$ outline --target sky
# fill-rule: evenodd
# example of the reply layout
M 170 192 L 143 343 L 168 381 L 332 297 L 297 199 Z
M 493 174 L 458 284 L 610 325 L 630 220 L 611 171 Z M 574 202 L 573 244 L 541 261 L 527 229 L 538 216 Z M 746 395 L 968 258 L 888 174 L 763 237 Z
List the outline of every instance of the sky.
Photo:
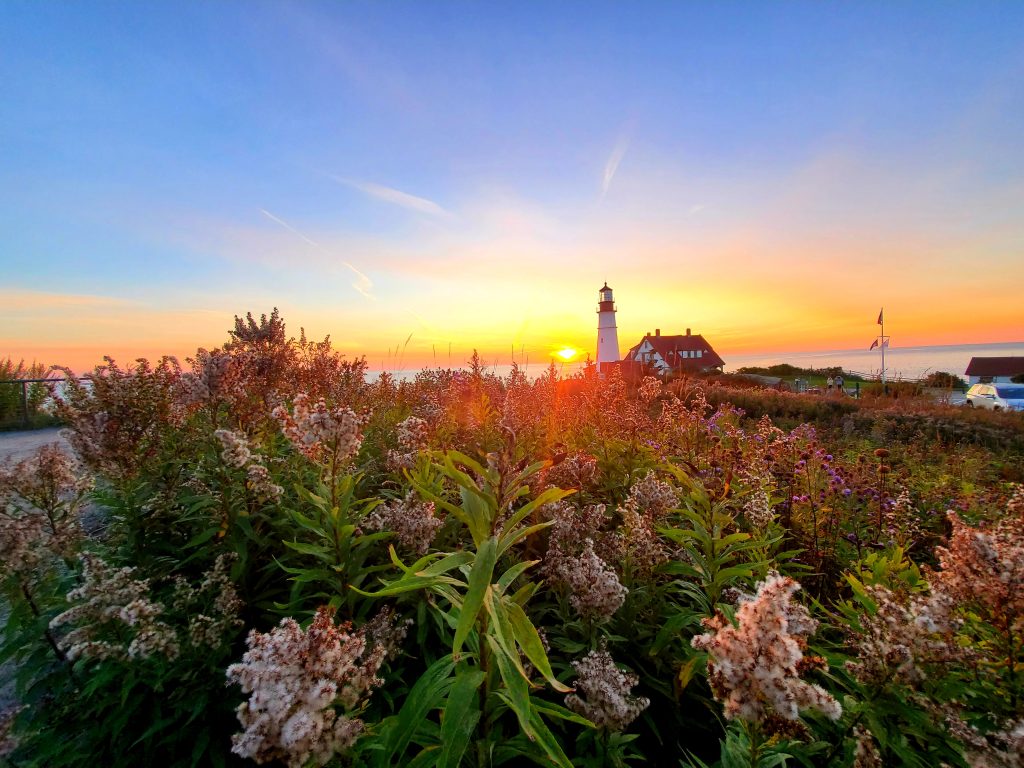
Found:
M 649 331 L 702 333 L 728 363 L 729 354 L 867 347 L 882 305 L 893 346 L 1024 341 L 1024 3 L 312 2 L 10 2 L 0 29 L 0 355 L 87 369 L 109 354 L 119 360 L 188 354 L 226 342 L 234 316 L 280 309 L 291 333 L 331 338 L 336 348 L 377 368 L 462 365 L 475 347 L 487 361 L 543 362 L 566 346 L 595 354 L 597 289 L 606 281 L 615 291 L 620 348 L 624 352 Z

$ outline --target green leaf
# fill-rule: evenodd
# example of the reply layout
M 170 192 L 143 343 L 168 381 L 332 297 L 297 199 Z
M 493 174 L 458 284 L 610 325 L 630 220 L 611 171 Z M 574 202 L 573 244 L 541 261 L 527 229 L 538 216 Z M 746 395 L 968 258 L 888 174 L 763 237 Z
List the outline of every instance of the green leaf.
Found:
M 486 640 L 492 651 L 492 657 L 496 660 L 500 675 L 505 685 L 504 689 L 496 692 L 499 697 L 506 702 L 516 715 L 524 731 L 528 730 L 530 715 L 530 700 L 527 682 L 523 676 L 515 667 L 507 653 L 502 649 L 498 640 L 495 636 L 488 634 Z
M 521 606 L 510 601 L 504 605 L 511 624 L 516 641 L 532 664 L 557 692 L 568 693 L 573 689 L 559 682 L 555 677 L 539 634 Z
M 491 621 L 488 627 L 488 637 L 494 637 L 502 653 L 519 673 L 524 681 L 529 682 L 529 678 L 521 662 L 519 653 L 516 647 L 514 631 L 510 620 L 501 598 L 496 595 L 493 589 L 488 588 L 485 598 L 485 604 Z
M 484 542 L 490 533 L 492 516 L 496 505 L 489 504 L 487 500 L 481 498 L 479 493 L 475 493 L 465 487 L 460 489 L 463 510 L 465 510 L 465 519 L 475 544 L 478 548 L 482 547 Z
M 445 576 L 433 577 L 425 577 L 411 576 L 402 578 L 397 581 L 386 585 L 381 589 L 373 592 L 367 591 L 350 584 L 349 588 L 358 594 L 368 597 L 380 597 L 393 596 L 436 586 L 442 584 L 451 584 L 462 585 L 460 581 Z
M 384 742 L 384 751 L 382 765 L 388 766 L 401 764 L 401 758 L 413 736 L 431 711 L 441 707 L 454 682 L 451 676 L 456 664 L 450 654 L 439 659 L 424 672 L 410 691 L 400 711 L 394 716 L 386 721 L 388 727 L 381 735 Z
M 485 593 L 490 586 L 497 557 L 497 539 L 492 536 L 485 541 L 478 551 L 468 578 L 468 587 L 460 613 L 453 643 L 453 654 L 457 655 L 474 626 L 484 600 Z
M 521 528 L 507 534 L 502 538 L 499 550 L 499 555 L 503 554 L 510 548 L 523 539 L 537 532 L 553 525 L 553 521 L 549 521 L 536 524 L 532 526 Z
M 531 712 L 530 729 L 527 733 L 536 743 L 540 745 L 551 762 L 562 768 L 573 768 L 573 764 L 562 749 L 555 736 L 541 719 L 538 713 L 535 709 Z
M 597 728 L 594 723 L 580 715 L 560 705 L 554 703 L 533 699 L 533 708 L 539 713 L 551 718 L 556 718 L 577 724 L 589 728 Z
M 687 625 L 699 623 L 700 614 L 690 611 L 683 611 L 668 619 L 658 632 L 649 652 L 651 656 L 655 656 L 676 638 Z
M 521 521 L 533 512 L 533 511 L 546 504 L 554 502 L 573 494 L 576 490 L 564 490 L 556 488 L 548 488 L 534 499 L 526 504 L 518 510 L 504 523 L 501 533 L 503 537 L 509 532 Z
M 535 560 L 531 561 L 525 561 L 517 563 L 504 572 L 496 583 L 498 593 L 503 594 L 508 587 L 521 575 L 530 568 L 540 562 L 540 560 Z
M 334 562 L 333 554 L 327 548 L 320 545 L 298 542 L 294 542 L 284 541 L 284 545 L 300 553 L 313 556 L 326 562 Z
M 477 691 L 486 676 L 484 672 L 462 668 L 456 675 L 454 683 L 449 693 L 440 732 L 441 748 L 436 765 L 440 768 L 457 768 L 468 745 L 481 715 Z
M 424 576 L 432 576 L 441 575 L 451 570 L 473 562 L 474 556 L 471 552 L 464 551 L 448 555 L 435 563 L 421 570 L 416 571 L 417 575 Z
M 186 543 L 185 548 L 187 549 L 195 547 L 205 543 L 216 536 L 220 531 L 220 527 L 214 527 L 201 532 L 193 537 Z
M 468 467 L 476 472 L 479 477 L 486 477 L 487 473 L 484 467 L 478 462 L 471 458 L 467 455 L 456 450 L 449 450 L 445 457 L 445 467 L 451 470 L 466 478 L 467 483 L 471 485 L 475 485 L 469 476 L 454 466 L 455 461 Z

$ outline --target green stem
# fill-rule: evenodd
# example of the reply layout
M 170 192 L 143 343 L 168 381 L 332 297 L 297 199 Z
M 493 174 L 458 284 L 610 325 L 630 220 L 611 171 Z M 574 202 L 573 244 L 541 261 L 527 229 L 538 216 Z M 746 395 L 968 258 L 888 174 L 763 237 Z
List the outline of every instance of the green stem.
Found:
M 77 686 L 77 679 L 74 673 L 71 662 L 60 648 L 49 628 L 47 626 L 43 631 L 44 636 L 48 644 L 58 660 L 65 666 L 72 681 Z M 23 581 L 19 581 L 19 585 L 26 602 L 33 614 L 37 619 L 41 617 L 41 613 L 30 592 L 27 584 Z

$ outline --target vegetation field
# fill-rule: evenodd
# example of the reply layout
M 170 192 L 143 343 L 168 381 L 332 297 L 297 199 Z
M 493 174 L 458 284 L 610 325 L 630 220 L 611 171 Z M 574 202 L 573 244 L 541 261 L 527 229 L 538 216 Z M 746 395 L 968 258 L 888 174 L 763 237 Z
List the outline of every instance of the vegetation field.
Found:
M 13 766 L 218 766 L 222 765 L 491 766 L 1020 766 L 1024 747 L 1024 422 L 1019 414 L 967 412 L 915 397 L 823 398 L 700 379 L 628 383 L 618 378 L 489 376 L 475 360 L 464 370 L 424 370 L 411 381 L 367 380 L 363 360 L 346 360 L 324 342 L 290 338 L 278 313 L 238 319 L 223 348 L 198 351 L 183 369 L 174 360 L 99 367 L 84 383 L 69 381 L 56 403 L 75 455 L 51 448 L 0 469 L 0 575 L 7 617 L 0 648 L 15 677 L 15 702 L 0 722 L 1 759 Z

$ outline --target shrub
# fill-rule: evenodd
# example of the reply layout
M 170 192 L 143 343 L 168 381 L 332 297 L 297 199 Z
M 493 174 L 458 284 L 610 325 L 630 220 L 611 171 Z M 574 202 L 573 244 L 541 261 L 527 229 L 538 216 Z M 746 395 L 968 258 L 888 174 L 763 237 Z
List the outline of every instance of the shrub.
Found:
M 936 388 L 945 388 L 966 389 L 968 385 L 966 381 L 961 377 L 944 371 L 934 371 L 927 376 L 922 382 L 922 386 Z

